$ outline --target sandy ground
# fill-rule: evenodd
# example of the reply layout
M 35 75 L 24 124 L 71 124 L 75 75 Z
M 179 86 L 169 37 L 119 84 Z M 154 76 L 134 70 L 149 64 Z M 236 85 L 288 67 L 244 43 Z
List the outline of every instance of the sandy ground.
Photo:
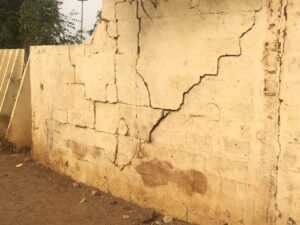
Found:
M 160 225 L 165 224 L 162 219 L 170 219 L 159 215 L 150 209 L 143 209 L 131 203 L 115 198 L 110 195 L 98 192 L 89 187 L 76 183 L 67 177 L 62 176 L 43 167 L 37 163 L 31 160 L 30 155 L 25 153 L 13 154 L 0 149 L 0 225 L 144 225 Z M 189 225 L 179 221 L 173 221 L 167 224 L 174 225 Z

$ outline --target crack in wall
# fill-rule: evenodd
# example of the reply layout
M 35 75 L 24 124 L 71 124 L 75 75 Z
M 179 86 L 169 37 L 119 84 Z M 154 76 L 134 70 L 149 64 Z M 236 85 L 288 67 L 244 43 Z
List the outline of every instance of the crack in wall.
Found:
M 120 38 L 119 31 L 119 22 L 117 13 L 117 9 L 118 5 L 126 2 L 126 0 L 121 0 L 123 1 L 118 1 L 114 3 L 114 16 L 116 33 L 116 37 L 114 37 L 116 47 L 114 57 L 114 73 L 115 75 L 114 82 L 116 90 L 116 97 L 117 103 L 119 100 L 119 94 L 117 82 L 117 55 L 120 54 L 119 49 L 119 36 Z
M 144 140 L 138 137 L 130 135 L 129 132 L 122 134 L 119 131 L 119 126 L 117 129 L 115 133 L 111 132 L 101 131 L 95 129 L 87 126 L 84 126 L 68 122 L 69 121 L 63 122 L 62 122 L 52 118 L 53 119 L 49 119 L 46 121 L 51 121 L 56 123 L 57 125 L 66 126 L 71 126 L 79 129 L 88 130 L 95 131 L 93 132 L 114 136 L 116 141 L 115 149 L 113 153 L 113 158 L 111 161 L 108 157 L 104 157 L 114 165 L 114 166 L 118 168 L 122 171 L 124 170 L 131 165 L 132 165 L 133 160 L 136 159 L 141 150 L 141 146 L 143 142 L 144 143 L 148 142 L 148 140 Z M 122 164 L 118 163 L 120 150 L 120 144 L 119 140 L 120 136 L 130 138 L 134 140 L 138 143 L 135 151 L 132 156 L 126 163 Z M 124 118 L 121 118 L 120 121 L 124 121 Z M 126 123 L 125 126 L 129 129 L 128 125 Z M 50 130 L 49 128 L 48 134 L 50 134 Z
M 57 126 L 69 126 L 84 130 L 89 130 L 93 131 L 97 133 L 114 136 L 116 139 L 116 143 L 115 150 L 113 154 L 113 160 L 112 160 L 108 157 L 104 157 L 110 162 L 117 167 L 118 167 L 117 162 L 116 164 L 119 145 L 119 137 L 117 134 L 108 132 L 100 131 L 95 130 L 95 129 L 84 126 L 82 126 L 67 122 L 63 122 L 53 119 L 48 119 L 46 120 L 47 134 L 47 140 L 50 140 L 50 132 L 51 134 L 49 127 L 50 122 L 54 122 Z M 94 147 L 97 147 L 98 149 L 107 150 L 107 149 L 95 145 Z M 67 141 L 72 141 L 74 140 L 68 139 L 64 140 Z M 52 140 L 53 138 L 53 133 L 51 136 Z M 53 145 L 52 143 L 51 147 Z
M 119 135 L 116 135 L 116 143 L 114 155 L 114 159 L 112 163 L 113 163 L 114 166 L 118 167 L 117 160 L 118 160 L 119 148 Z
M 112 163 L 115 167 L 119 168 L 119 169 L 121 172 L 125 170 L 128 167 L 132 165 L 133 160 L 134 160 L 139 157 L 138 156 L 141 150 L 141 146 L 143 142 L 141 139 L 137 138 L 135 139 L 137 142 L 136 148 L 130 159 L 125 163 L 121 164 L 118 162 L 120 154 L 120 148 L 119 137 L 120 136 L 116 135 L 117 144 L 116 145 L 114 155 L 114 159 Z
M 143 82 L 147 90 L 149 101 L 149 107 L 156 110 L 161 110 L 161 115 L 159 119 L 157 121 L 152 127 L 149 133 L 148 142 L 148 143 L 152 143 L 153 139 L 153 135 L 156 130 L 161 124 L 164 121 L 168 118 L 168 116 L 174 112 L 176 112 L 180 111 L 185 103 L 185 99 L 188 94 L 197 86 L 199 86 L 202 82 L 204 78 L 209 77 L 217 77 L 219 74 L 221 61 L 223 58 L 232 57 L 240 57 L 242 54 L 242 49 L 241 42 L 244 36 L 254 28 L 256 23 L 256 14 L 263 9 L 261 8 L 258 10 L 254 10 L 253 21 L 250 27 L 242 33 L 239 37 L 239 53 L 237 54 L 225 54 L 218 57 L 217 62 L 217 70 L 215 74 L 205 74 L 200 77 L 198 82 L 192 85 L 188 90 L 184 92 L 182 97 L 182 101 L 178 108 L 174 110 L 170 109 L 157 108 L 152 106 L 151 100 L 151 96 L 149 88 L 147 83 L 142 75 L 138 70 L 138 65 L 141 52 L 141 47 L 140 38 L 142 27 L 142 18 L 139 14 L 139 7 L 141 3 L 142 5 L 142 0 L 138 1 L 136 1 L 137 6 L 136 10 L 136 17 L 138 21 L 137 46 L 136 74 L 137 73 L 139 75 Z M 127 166 L 129 166 L 136 156 L 134 156 L 129 162 Z M 126 167 L 125 165 L 123 169 L 127 168 Z
M 72 123 L 67 120 L 67 122 L 62 122 L 65 124 L 73 125 L 80 128 L 92 129 L 96 132 L 109 134 L 114 135 L 120 135 L 125 137 L 129 137 L 133 138 L 138 139 L 145 142 L 149 142 L 150 138 L 150 136 L 147 138 L 141 138 L 137 135 L 139 138 L 135 137 L 137 136 L 133 136 L 129 133 L 129 128 L 127 122 L 126 125 L 128 128 L 128 132 L 127 132 L 123 134 L 121 133 L 117 130 L 115 133 L 102 130 L 98 130 L 96 127 L 97 119 L 96 113 L 97 109 L 96 105 L 97 103 L 115 105 L 122 105 L 134 107 L 139 108 L 150 108 L 146 106 L 129 104 L 121 102 L 111 102 L 95 100 L 91 99 L 86 96 L 86 87 L 84 83 L 66 83 L 66 85 L 78 85 L 83 87 L 83 99 L 87 101 L 92 103 L 93 117 L 93 126 L 91 127 L 86 125 L 82 125 L 74 123 Z M 165 117 L 168 112 L 169 111 L 164 110 L 163 112 L 162 110 L 162 117 Z M 121 117 L 120 120 L 126 122 L 125 118 Z M 67 112 L 67 116 L 68 118 L 69 111 L 68 109 Z M 160 117 L 159 120 L 163 119 L 165 119 Z
M 119 41 L 118 43 L 119 38 L 118 25 L 118 21 L 117 17 L 116 10 L 117 5 L 126 1 L 127 0 L 123 0 L 123 1 L 116 2 L 114 6 L 115 10 L 114 19 L 112 20 L 107 19 L 103 17 L 101 17 L 100 23 L 104 23 L 105 25 L 105 32 L 108 38 L 112 39 L 115 43 L 115 47 L 113 61 L 113 68 L 114 78 L 113 83 L 110 82 L 105 84 L 105 101 L 102 102 L 109 103 L 114 104 L 119 102 L 119 93 L 117 83 L 117 60 L 116 58 L 119 53 L 120 55 L 119 48 Z M 86 86 L 84 82 L 78 82 L 76 76 L 76 64 L 72 62 L 72 60 L 70 46 L 68 46 L 69 50 L 69 60 L 71 65 L 74 69 L 74 82 L 67 84 L 82 84 L 86 90 Z M 110 86 L 114 85 L 116 97 L 112 97 L 117 100 L 110 100 L 113 98 L 108 99 L 108 91 Z M 86 45 L 90 46 L 93 45 L 95 37 L 93 37 L 91 43 L 84 45 L 84 50 L 86 50 Z M 114 31 L 110 31 L 110 26 L 112 26 L 112 24 L 115 24 Z M 85 95 L 85 100 L 90 100 L 94 102 L 95 100 L 91 98 L 89 98 Z M 92 54 L 94 55 L 99 54 L 99 51 L 97 51 Z M 84 53 L 83 57 L 86 57 L 86 54 Z M 97 100 L 97 101 L 101 102 L 102 101 Z
M 157 108 L 152 106 L 150 90 L 146 81 L 142 75 L 138 70 L 138 65 L 140 57 L 141 51 L 141 40 L 140 40 L 142 29 L 142 18 L 139 12 L 140 7 L 142 3 L 142 0 L 136 0 L 136 18 L 138 21 L 137 44 L 136 71 L 137 76 L 138 75 L 143 82 L 148 94 L 149 106 L 140 106 L 143 107 L 150 108 L 156 110 L 161 110 L 161 115 L 156 122 L 152 127 L 149 133 L 148 140 L 145 142 L 151 143 L 153 140 L 153 135 L 162 122 L 166 120 L 171 113 L 180 111 L 185 103 L 186 96 L 196 87 L 199 86 L 206 77 L 216 77 L 219 75 L 220 67 L 221 62 L 223 58 L 232 57 L 240 57 L 242 54 L 242 50 L 241 41 L 244 36 L 254 28 L 256 20 L 256 13 L 261 10 L 255 10 L 253 17 L 253 22 L 249 28 L 242 33 L 239 37 L 239 54 L 225 54 L 218 57 L 217 62 L 217 69 L 216 73 L 212 74 L 205 74 L 200 76 L 198 82 L 194 84 L 187 90 L 183 94 L 181 103 L 176 110 L 172 109 Z M 119 41 L 118 20 L 117 9 L 118 5 L 128 1 L 124 0 L 123 1 L 119 1 L 114 4 L 114 21 L 116 24 L 116 35 L 114 36 L 110 35 L 108 31 L 108 26 L 111 21 L 105 19 L 101 19 L 106 23 L 106 32 L 109 37 L 114 39 L 116 48 L 114 58 L 114 70 L 115 78 L 114 82 L 117 89 L 117 63 L 116 58 L 119 53 L 119 46 L 118 39 Z M 86 88 L 85 84 L 80 84 L 84 86 L 84 98 L 89 101 L 93 101 L 93 112 L 94 116 L 93 131 L 107 133 L 109 132 L 98 131 L 96 128 L 96 103 L 98 102 L 112 104 L 122 104 L 129 105 L 134 107 L 138 107 L 137 105 L 129 104 L 120 102 L 117 95 L 117 102 L 109 102 L 106 100 L 105 102 L 97 101 L 90 99 L 86 96 Z M 117 143 L 116 148 L 114 154 L 114 159 L 113 164 L 118 167 L 117 163 L 119 151 L 119 143 L 118 132 L 111 135 L 116 135 Z M 74 73 L 76 74 L 76 65 L 73 64 L 69 47 L 69 55 L 70 63 L 74 69 Z M 128 163 L 128 164 L 123 166 L 122 169 L 123 170 L 130 165 L 133 159 L 138 155 L 138 151 L 133 157 Z
M 138 107 L 150 108 L 156 110 L 161 110 L 161 115 L 152 127 L 149 133 L 149 143 L 153 143 L 153 136 L 158 127 L 167 119 L 170 114 L 180 111 L 184 106 L 187 96 L 192 92 L 194 88 L 202 85 L 207 77 L 218 77 L 221 69 L 223 59 L 228 58 L 237 58 L 243 55 L 242 42 L 243 38 L 255 27 L 257 14 L 261 9 L 254 11 L 253 22 L 250 27 L 241 34 L 238 41 L 239 47 L 239 54 L 226 54 L 220 55 L 217 59 L 216 73 L 200 75 L 198 82 L 194 84 L 182 94 L 182 100 L 177 109 L 169 109 L 153 107 L 151 101 L 151 94 L 147 83 L 142 74 L 138 71 L 138 67 L 141 51 L 142 18 L 138 11 L 143 0 L 136 0 L 137 8 L 136 15 L 138 22 L 138 31 L 137 35 L 138 39 L 137 44 L 136 73 L 142 80 L 148 92 L 149 106 L 146 106 L 130 104 L 119 101 L 119 97 L 117 93 L 117 102 L 99 101 L 94 101 L 86 96 L 86 92 L 84 89 L 84 99 L 93 102 L 94 123 L 93 128 L 78 125 L 68 122 L 68 110 L 67 113 L 67 122 L 61 124 L 65 125 L 69 125 L 83 129 L 91 129 L 96 132 L 108 134 L 112 135 L 116 137 L 116 145 L 112 163 L 122 171 L 131 166 L 133 161 L 137 156 L 141 148 L 141 144 L 146 143 L 147 142 L 138 138 L 139 146 L 131 159 L 126 163 L 122 165 L 118 165 L 119 149 L 119 132 L 115 133 L 111 133 L 103 131 L 96 130 L 96 102 L 111 104 L 121 104 Z M 278 65 L 278 71 L 274 70 L 271 68 L 266 68 L 266 73 L 278 76 L 278 88 L 274 93 L 271 91 L 265 90 L 265 97 L 275 97 L 278 102 L 277 113 L 277 139 L 278 151 L 276 154 L 276 161 L 274 165 L 275 169 L 274 177 L 272 177 L 272 182 L 274 182 L 274 186 L 271 190 L 273 200 L 270 204 L 276 215 L 272 219 L 272 224 L 276 225 L 281 217 L 281 213 L 278 198 L 278 187 L 280 176 L 280 165 L 282 157 L 281 128 L 282 119 L 281 114 L 283 100 L 281 97 L 281 91 L 283 67 L 283 60 L 285 53 L 286 38 L 287 32 L 287 16 L 288 0 L 280 0 L 279 8 L 278 12 L 272 9 L 275 6 L 271 6 L 270 0 L 269 1 L 270 7 L 272 10 L 271 14 L 278 16 L 276 22 L 280 21 L 280 27 L 270 23 L 270 27 L 276 26 L 275 27 L 279 33 L 277 34 L 273 34 L 279 47 L 277 50 L 276 58 Z M 106 32 L 109 37 L 114 39 L 116 43 L 116 47 L 114 61 L 114 66 L 115 78 L 114 82 L 118 92 L 117 81 L 117 64 L 116 57 L 119 53 L 119 34 L 118 30 L 117 5 L 126 2 L 126 0 L 115 3 L 116 36 L 111 35 L 108 31 L 110 21 L 106 21 Z M 73 75 L 74 79 L 74 84 L 83 85 L 85 90 L 87 86 L 83 83 L 76 83 L 76 65 L 72 61 L 70 45 L 68 46 L 69 62 L 73 69 L 74 73 Z M 50 142 L 48 144 L 51 150 L 53 143 L 53 137 L 47 140 Z M 295 224 L 295 221 L 290 217 L 287 224 Z M 188 208 L 187 206 L 186 215 L 186 220 L 188 220 Z M 47 124 L 47 133 L 51 132 Z M 279 12 L 279 16 L 275 14 Z M 190 115 L 194 117 L 198 115 Z M 276 57 L 273 54 L 272 57 Z M 268 85 L 266 80 L 266 86 Z
M 73 70 L 73 81 L 75 84 L 76 80 L 76 64 L 74 64 L 72 59 L 71 52 L 71 46 L 69 45 L 67 46 L 68 50 L 68 54 L 69 64 L 72 66 Z
M 137 46 L 136 70 L 136 74 L 140 77 L 144 84 L 148 94 L 149 103 L 149 107 L 156 110 L 161 110 L 161 116 L 153 126 L 149 133 L 148 141 L 150 144 L 153 140 L 153 135 L 162 122 L 166 120 L 170 114 L 180 111 L 184 105 L 187 95 L 196 87 L 202 84 L 205 78 L 210 77 L 215 77 L 219 76 L 221 62 L 224 58 L 239 57 L 242 55 L 242 46 L 241 42 L 244 36 L 254 28 L 256 21 L 256 15 L 261 9 L 254 11 L 253 21 L 252 25 L 239 36 L 239 54 L 225 54 L 218 57 L 217 62 L 217 68 L 216 73 L 212 74 L 207 74 L 201 75 L 198 82 L 194 84 L 187 90 L 183 93 L 182 97 L 182 101 L 177 109 L 168 109 L 153 107 L 151 101 L 151 96 L 150 91 L 148 85 L 146 81 L 142 75 L 138 70 L 138 65 L 140 57 L 141 51 L 141 42 L 140 38 L 142 29 L 142 18 L 139 14 L 139 9 L 142 4 L 143 0 L 136 0 L 136 17 L 138 21 Z M 117 8 L 118 4 L 126 3 L 126 0 L 115 2 L 115 11 L 114 18 L 116 25 L 116 34 L 117 35 L 113 36 L 108 32 L 108 28 L 110 21 L 103 19 L 106 24 L 106 32 L 109 37 L 114 39 L 116 48 L 115 50 L 114 63 L 114 69 L 115 77 L 114 81 L 116 89 L 118 90 L 117 85 L 117 72 L 116 65 L 117 67 L 116 57 L 119 52 L 119 47 L 118 38 L 119 40 L 118 23 Z M 280 137 L 280 110 L 281 100 L 279 99 L 280 103 L 278 109 L 278 145 L 281 150 Z M 70 64 L 74 70 L 74 83 L 76 80 L 76 65 L 72 61 L 70 46 L 68 46 Z M 102 101 L 95 101 L 88 99 L 85 95 L 85 99 L 93 102 L 94 109 L 94 130 L 97 132 L 103 132 L 95 130 L 96 120 L 96 103 Z M 116 149 L 114 155 L 114 159 L 113 164 L 117 166 L 117 161 L 119 150 L 118 136 Z M 138 107 L 137 105 L 129 104 L 120 102 L 117 93 L 117 101 L 112 103 L 108 102 L 104 102 L 102 103 L 117 104 L 121 104 L 130 105 L 134 107 Z M 280 153 L 279 151 L 277 158 L 277 164 L 276 168 L 279 169 Z M 279 57 L 281 60 L 280 64 L 282 64 L 282 57 L 284 49 L 284 42 L 283 47 L 282 55 Z M 286 15 L 286 9 L 287 5 L 285 5 L 283 12 L 284 15 Z M 281 0 L 281 7 L 283 7 L 283 0 Z M 282 31 L 285 37 L 286 30 Z M 275 192 L 275 197 L 277 194 L 277 190 Z M 131 164 L 131 161 L 130 161 L 127 166 Z M 85 83 L 81 85 L 85 87 Z M 121 170 L 125 169 L 125 165 Z M 111 135 L 119 136 L 115 134 Z M 148 107 L 146 106 L 140 106 L 143 107 Z
M 219 10 L 213 11 L 211 8 L 207 10 L 209 11 L 201 11 L 201 5 L 202 5 L 200 0 L 189 0 L 188 5 L 189 3 L 188 8 L 192 10 L 196 9 L 198 15 L 220 15 L 229 14 L 233 12 L 233 9 L 227 9 L 223 10 L 217 9 Z M 153 18 L 150 14 L 148 9 L 146 7 L 145 3 L 146 1 L 150 2 L 150 3 L 153 8 L 154 9 L 158 9 L 160 5 L 161 1 L 162 0 L 130 0 L 133 1 L 140 1 L 140 7 L 145 14 L 147 18 L 153 21 L 156 17 Z M 254 9 L 246 9 L 238 10 L 238 12 L 245 13 L 251 13 L 254 11 L 258 11 L 263 7 L 262 4 L 258 4 L 260 5 L 254 7 Z M 164 18 L 169 18 L 173 16 L 171 16 L 164 16 Z M 168 0 L 165 0 L 165 2 L 168 2 Z M 210 0 L 205 0 L 208 1 Z
M 172 112 L 176 112 L 180 111 L 185 103 L 185 99 L 188 94 L 197 86 L 199 86 L 202 82 L 204 78 L 209 77 L 214 77 L 218 76 L 220 68 L 220 63 L 223 58 L 232 57 L 240 57 L 242 54 L 241 39 L 249 32 L 254 28 L 256 20 L 256 14 L 263 9 L 261 8 L 257 10 L 254 10 L 254 17 L 253 22 L 250 28 L 249 28 L 240 35 L 239 40 L 239 54 L 225 54 L 218 57 L 217 62 L 217 70 L 215 74 L 205 74 L 201 76 L 198 82 L 194 84 L 186 91 L 183 94 L 181 103 L 177 109 L 171 109 L 155 107 L 152 104 L 151 98 L 151 94 L 149 88 L 149 86 L 141 73 L 139 72 L 138 67 L 141 51 L 141 42 L 140 38 L 142 29 L 142 18 L 139 14 L 139 10 L 140 6 L 143 7 L 143 0 L 137 0 L 136 2 L 137 6 L 136 13 L 136 17 L 138 21 L 138 31 L 137 36 L 138 36 L 137 40 L 138 44 L 137 50 L 136 71 L 138 75 L 142 80 L 147 90 L 149 101 L 149 107 L 156 110 L 162 110 L 162 114 L 163 114 L 159 120 L 153 126 L 149 134 L 149 142 L 152 142 L 153 137 L 152 139 L 153 134 L 160 125 L 162 121 L 164 121 Z
M 277 121 L 277 132 L 278 152 L 276 158 L 275 191 L 274 190 L 275 206 L 275 210 L 277 214 L 276 216 L 275 214 L 275 220 L 274 224 L 276 225 L 278 223 L 278 219 L 281 218 L 282 214 L 279 208 L 278 197 L 278 193 L 279 175 L 280 165 L 282 154 L 281 131 L 281 109 L 283 101 L 281 97 L 282 82 L 283 64 L 283 60 L 285 52 L 286 43 L 287 29 L 287 24 L 288 16 L 287 12 L 289 4 L 288 0 L 280 0 L 280 8 L 279 17 L 278 15 L 280 26 L 278 32 L 278 43 L 279 41 L 278 57 L 279 63 L 278 61 L 279 66 L 278 77 L 278 107 L 277 112 L 278 116 Z
M 123 171 L 128 167 L 132 165 L 133 160 L 137 158 L 141 150 L 142 141 L 141 139 L 137 139 L 138 141 L 138 145 L 136 146 L 136 150 L 129 161 L 121 166 L 120 169 L 121 173 Z
M 170 111 L 166 111 L 164 109 L 161 113 L 161 117 L 158 120 L 153 126 L 149 133 L 149 137 L 148 139 L 150 144 L 152 141 L 152 137 L 153 133 L 156 129 L 162 122 L 162 121 L 166 119 L 171 112 Z
M 223 58 L 232 57 L 240 57 L 242 54 L 242 50 L 241 41 L 244 36 L 254 28 L 256 20 L 256 14 L 262 9 L 254 10 L 253 22 L 251 26 L 239 36 L 239 54 L 225 54 L 218 57 L 217 62 L 217 69 L 216 73 L 212 74 L 205 74 L 200 76 L 199 81 L 191 86 L 188 90 L 183 93 L 182 97 L 182 101 L 178 108 L 174 110 L 174 109 L 161 108 L 153 106 L 151 100 L 151 95 L 148 84 L 140 72 L 139 73 L 138 67 L 141 51 L 141 42 L 140 38 L 142 30 L 142 17 L 140 16 L 139 9 L 142 5 L 143 0 L 136 0 L 136 18 L 138 21 L 137 44 L 136 72 L 138 76 L 142 81 L 147 91 L 149 104 L 149 108 L 156 110 L 162 110 L 162 116 L 158 120 L 153 126 L 149 133 L 149 137 L 148 139 L 151 144 L 153 139 L 153 135 L 156 130 L 160 125 L 168 116 L 174 112 L 180 111 L 185 103 L 186 96 L 196 87 L 199 86 L 206 77 L 218 77 L 220 69 L 220 64 Z M 117 24 L 117 4 L 125 3 L 127 1 L 126 0 L 115 3 L 115 19 Z M 136 105 L 121 102 L 119 101 L 112 103 L 108 104 L 119 104 L 130 105 L 134 107 L 139 107 Z M 116 44 L 116 54 L 118 54 L 118 41 L 119 35 L 117 31 Z M 143 107 L 148 107 L 146 106 L 140 106 Z M 108 103 L 107 101 L 103 103 Z M 115 66 L 116 68 L 116 63 Z
M 55 122 L 59 125 L 67 125 L 82 129 L 92 130 L 96 132 L 96 133 L 100 133 L 115 136 L 119 136 L 126 137 L 138 140 L 145 142 L 148 142 L 148 140 L 145 140 L 129 134 L 130 133 L 122 134 L 121 134 L 117 132 L 111 132 L 100 130 L 98 130 L 94 128 L 88 127 L 90 126 L 81 125 L 73 123 L 67 121 L 63 122 L 56 119 L 50 119 Z
M 281 217 L 282 219 L 282 213 L 279 208 L 278 195 L 279 173 L 282 154 L 281 131 L 281 109 L 283 101 L 281 96 L 283 65 L 283 58 L 285 53 L 287 21 L 287 14 L 288 0 L 267 0 L 268 26 L 269 24 L 268 31 L 269 36 L 265 44 L 264 56 L 263 61 L 265 68 L 265 83 L 264 94 L 266 98 L 265 101 L 265 105 L 269 110 L 266 112 L 273 115 L 268 116 L 271 120 L 269 126 L 274 126 L 275 132 L 274 137 L 276 141 L 275 149 L 271 149 L 275 152 L 265 156 L 271 160 L 270 177 L 271 186 L 269 187 L 270 197 L 267 208 L 267 213 L 266 217 L 269 223 L 269 224 L 276 225 Z M 265 143 L 271 145 L 274 143 Z
M 239 37 L 238 46 L 239 44 L 239 53 L 237 54 L 224 54 L 218 57 L 217 62 L 217 69 L 216 73 L 212 74 L 207 74 L 201 75 L 198 82 L 191 85 L 189 89 L 184 92 L 182 96 L 182 100 L 178 108 L 174 110 L 175 109 L 163 109 L 163 110 L 168 112 L 165 116 L 156 123 L 151 130 L 149 140 L 153 140 L 153 135 L 158 127 L 160 126 L 161 122 L 165 121 L 168 116 L 175 112 L 177 112 L 181 110 L 185 103 L 186 98 L 192 90 L 202 84 L 203 80 L 208 77 L 218 77 L 220 71 L 221 61 L 226 58 L 238 58 L 243 55 L 242 46 L 242 39 L 251 31 L 252 31 L 256 24 L 256 19 L 257 13 L 258 13 L 263 9 L 261 8 L 257 10 L 254 10 L 253 21 L 250 27 L 242 33 Z M 150 106 L 151 108 L 158 109 L 160 109 L 152 106 Z
M 142 3 L 142 0 L 136 0 L 136 19 L 138 20 L 138 24 L 137 41 L 137 52 L 136 65 L 135 70 L 136 68 L 136 73 L 140 78 L 144 84 L 145 87 L 147 91 L 148 97 L 149 107 L 153 108 L 151 102 L 151 96 L 148 84 L 140 72 L 139 73 L 138 66 L 140 58 L 141 50 L 141 40 L 140 40 L 142 28 L 142 18 L 139 14 L 139 7 Z

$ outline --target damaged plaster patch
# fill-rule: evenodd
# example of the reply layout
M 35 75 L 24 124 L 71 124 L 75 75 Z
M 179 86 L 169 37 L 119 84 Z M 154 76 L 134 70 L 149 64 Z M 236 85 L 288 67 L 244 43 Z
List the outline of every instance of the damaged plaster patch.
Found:
M 100 157 L 101 157 L 102 153 L 104 149 L 96 146 L 90 146 L 81 144 L 71 140 L 68 140 L 66 143 L 66 147 L 71 149 L 72 152 L 74 156 L 77 160 L 88 161 L 89 161 L 88 157 L 91 156 L 94 160 Z
M 173 165 L 168 162 L 164 161 L 160 161 L 156 159 L 147 162 L 143 162 L 134 168 L 140 175 L 145 185 L 151 187 L 156 187 L 161 186 L 168 185 L 168 183 L 174 183 L 177 187 L 181 189 L 189 195 L 192 195 L 197 193 L 203 195 L 205 194 L 208 188 L 208 182 L 206 176 L 202 172 L 193 170 L 185 170 L 187 171 L 177 169 L 173 167 Z

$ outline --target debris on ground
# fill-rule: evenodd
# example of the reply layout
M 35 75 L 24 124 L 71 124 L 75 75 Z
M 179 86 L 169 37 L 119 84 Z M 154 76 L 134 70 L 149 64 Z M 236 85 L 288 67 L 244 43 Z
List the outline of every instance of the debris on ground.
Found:
M 173 217 L 169 216 L 164 216 L 162 220 L 163 220 L 164 223 L 168 224 L 173 222 Z
M 80 184 L 76 182 L 73 182 L 72 185 L 74 188 L 79 188 L 80 186 Z
M 125 219 L 129 219 L 131 217 L 128 215 L 123 215 L 122 218 Z
M 23 166 L 23 163 L 20 163 L 16 165 L 16 168 L 19 168 Z
M 100 196 L 101 195 L 100 191 L 96 190 L 92 190 L 91 193 L 92 196 Z
M 80 202 L 80 204 L 82 204 L 86 202 L 87 201 L 86 198 L 82 198 Z

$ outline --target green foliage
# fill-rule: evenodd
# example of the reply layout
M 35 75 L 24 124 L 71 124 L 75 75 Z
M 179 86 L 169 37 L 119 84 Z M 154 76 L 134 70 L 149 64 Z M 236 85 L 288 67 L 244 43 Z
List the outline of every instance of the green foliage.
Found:
M 61 15 L 59 11 L 59 6 L 62 2 L 55 0 L 24 0 L 20 10 L 19 15 L 20 30 L 23 37 L 24 42 L 31 45 L 52 44 L 56 44 L 69 42 L 73 42 L 72 36 L 68 35 L 73 27 L 73 23 L 67 20 L 65 16 Z
M 18 12 L 20 8 L 23 1 L 24 0 L 0 0 L 0 25 L 1 23 L 0 30 L 0 48 L 15 48 L 20 46 L 22 42 L 21 38 L 20 37 L 19 22 L 18 17 Z
M 23 47 L 27 50 L 30 45 L 46 45 L 53 44 L 76 43 L 80 41 L 78 36 L 76 36 L 74 22 L 75 21 L 60 13 L 59 8 L 62 3 L 58 0 L 0 0 L 0 22 L 1 26 L 0 31 L 0 48 L 12 48 Z

